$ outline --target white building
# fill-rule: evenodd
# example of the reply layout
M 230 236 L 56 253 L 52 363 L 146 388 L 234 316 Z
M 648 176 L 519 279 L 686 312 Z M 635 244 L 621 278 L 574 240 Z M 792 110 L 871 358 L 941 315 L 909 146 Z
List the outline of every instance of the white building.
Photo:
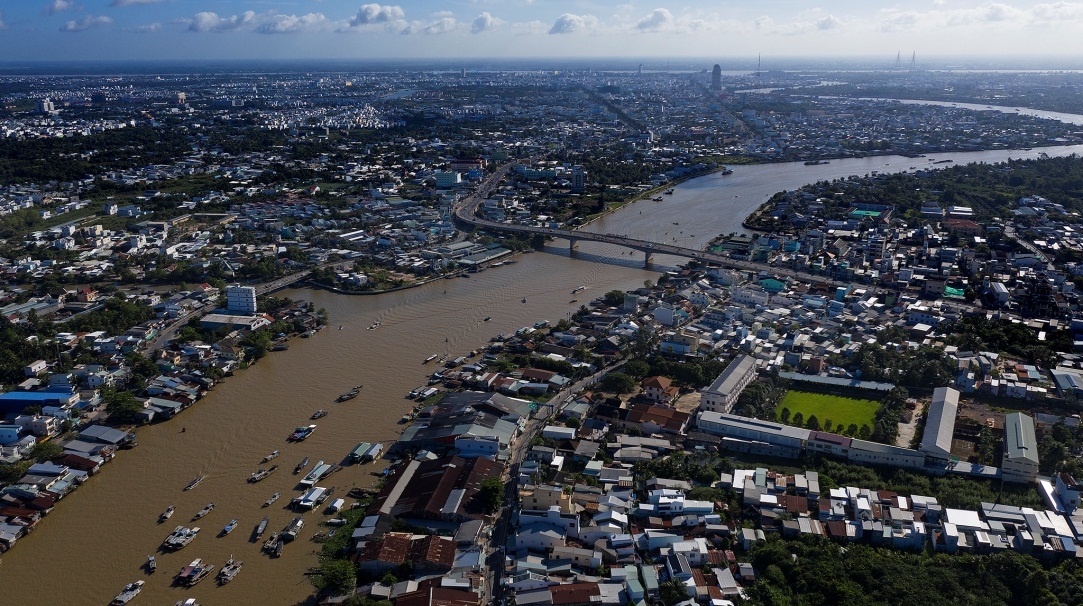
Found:
M 250 286 L 231 285 L 226 288 L 227 306 L 228 311 L 236 314 L 251 315 L 256 313 L 257 308 L 255 288 Z
M 1021 413 L 1010 413 L 1005 416 L 1005 429 L 1004 444 L 1005 450 L 1001 469 L 1003 479 L 1007 481 L 1026 483 L 1034 481 L 1038 474 L 1039 468 L 1038 446 L 1036 439 L 1033 418 Z
M 934 390 L 933 397 L 930 404 L 923 436 L 919 449 L 930 458 L 947 463 L 951 458 L 951 445 L 958 408 L 958 403 L 960 394 L 957 390 L 946 387 L 939 387 Z
M 701 391 L 700 410 L 724 413 L 728 413 L 736 402 L 741 392 L 756 376 L 756 360 L 750 356 L 743 355 L 735 358 L 710 386 Z

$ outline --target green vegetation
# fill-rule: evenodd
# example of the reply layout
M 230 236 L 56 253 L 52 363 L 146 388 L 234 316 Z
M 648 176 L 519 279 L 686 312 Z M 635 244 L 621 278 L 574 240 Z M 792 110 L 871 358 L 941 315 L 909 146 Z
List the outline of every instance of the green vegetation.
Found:
M 802 413 L 806 419 L 815 416 L 825 431 L 843 432 L 852 425 L 858 428 L 864 425 L 871 428 L 874 424 L 875 415 L 880 406 L 878 402 L 872 400 L 851 398 L 818 393 L 791 390 L 783 398 L 778 409 L 777 419 L 781 422 L 786 422 L 783 418 L 787 416 L 787 409 L 790 414 Z
M 1002 352 L 1048 368 L 1055 365 L 1057 357 L 1054 352 L 1069 353 L 1073 351 L 1072 335 L 1066 330 L 1055 330 L 1047 331 L 1045 341 L 1038 341 L 1038 332 L 1023 323 L 1014 323 L 1009 320 L 990 319 L 983 315 L 975 315 L 962 317 L 952 325 L 945 328 L 945 332 L 950 335 L 948 342 L 958 346 L 961 350 Z
M 485 509 L 489 514 L 498 511 L 503 500 L 503 495 L 505 491 L 505 487 L 503 481 L 498 477 L 493 476 L 485 479 L 482 483 L 477 496 L 484 505 Z
M 613 393 L 623 394 L 632 392 L 636 386 L 635 380 L 629 375 L 619 372 L 612 372 L 603 377 L 600 383 L 603 390 Z
M 844 549 L 824 538 L 810 537 L 799 541 L 768 540 L 751 551 L 751 561 L 760 575 L 759 581 L 748 589 L 750 603 L 767 605 L 854 606 L 909 604 L 989 606 L 1083 604 L 1083 567 L 1074 562 L 1067 562 L 1051 569 L 1044 568 L 1036 559 L 1009 551 L 990 556 L 908 553 L 860 544 L 849 545 Z
M 810 462 L 807 469 L 819 471 L 821 491 L 840 486 L 858 486 L 875 490 L 890 490 L 906 495 L 922 495 L 935 497 L 942 506 L 977 510 L 982 502 L 988 502 L 1040 509 L 1044 507 L 1039 493 L 1030 486 L 958 476 L 931 477 L 923 473 L 899 468 L 850 464 L 823 457 Z

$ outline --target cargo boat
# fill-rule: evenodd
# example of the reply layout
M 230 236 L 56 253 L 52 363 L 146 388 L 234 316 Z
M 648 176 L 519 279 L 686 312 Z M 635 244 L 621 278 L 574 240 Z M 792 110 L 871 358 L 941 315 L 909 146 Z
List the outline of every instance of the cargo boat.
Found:
M 298 474 L 305 468 L 306 468 L 309 462 L 309 457 L 305 457 L 295 468 L 293 472 L 294 475 Z
M 209 514 L 211 510 L 215 507 L 215 504 L 212 502 L 199 511 L 193 516 L 192 520 L 197 520 Z
M 163 523 L 168 520 L 172 516 L 175 511 L 175 506 L 171 504 L 158 518 L 158 523 Z

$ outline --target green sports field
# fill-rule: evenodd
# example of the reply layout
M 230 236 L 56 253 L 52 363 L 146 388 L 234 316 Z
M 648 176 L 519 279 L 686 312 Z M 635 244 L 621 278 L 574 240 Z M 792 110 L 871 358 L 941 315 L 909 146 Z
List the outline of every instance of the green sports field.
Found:
M 786 394 L 778 408 L 776 413 L 780 418 L 783 409 L 788 408 L 792 417 L 800 412 L 806 421 L 810 416 L 815 415 L 822 426 L 829 418 L 833 423 L 832 431 L 840 431 L 851 424 L 855 424 L 859 429 L 863 424 L 873 428 L 875 414 L 879 407 L 879 403 L 872 400 L 850 398 L 811 392 L 791 391 Z

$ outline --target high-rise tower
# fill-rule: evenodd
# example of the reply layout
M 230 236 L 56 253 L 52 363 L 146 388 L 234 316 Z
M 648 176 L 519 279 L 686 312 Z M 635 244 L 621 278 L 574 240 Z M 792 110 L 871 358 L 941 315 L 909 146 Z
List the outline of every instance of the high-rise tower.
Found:
M 710 89 L 713 91 L 720 91 L 722 87 L 721 80 L 721 68 L 719 64 L 715 64 L 712 70 L 711 77 Z

